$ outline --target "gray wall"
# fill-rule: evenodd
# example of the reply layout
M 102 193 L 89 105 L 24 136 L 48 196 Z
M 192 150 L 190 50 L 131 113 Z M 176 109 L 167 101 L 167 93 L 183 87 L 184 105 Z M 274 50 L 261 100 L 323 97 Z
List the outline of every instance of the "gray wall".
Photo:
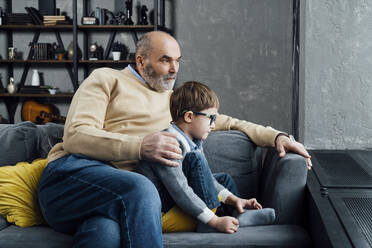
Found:
M 291 132 L 291 60 L 292 0 L 202 0 L 176 0 L 175 5 L 175 34 L 180 43 L 182 51 L 182 61 L 178 80 L 178 84 L 188 80 L 195 80 L 203 82 L 210 86 L 219 96 L 221 103 L 220 112 L 236 117 L 265 125 L 269 125 L 281 130 Z
M 334 1 L 312 0 L 306 2 L 305 38 L 304 91 L 304 121 L 303 126 L 305 143 L 308 147 L 320 149 L 357 149 L 372 148 L 372 1 L 356 0 L 352 1 L 346 0 Z

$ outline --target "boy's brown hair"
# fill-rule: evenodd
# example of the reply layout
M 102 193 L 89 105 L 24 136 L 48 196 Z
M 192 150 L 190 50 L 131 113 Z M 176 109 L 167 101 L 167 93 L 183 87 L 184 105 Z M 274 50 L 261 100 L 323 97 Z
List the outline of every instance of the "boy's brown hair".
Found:
M 185 110 L 190 111 L 201 111 L 210 108 L 219 108 L 219 102 L 218 98 L 214 92 L 207 86 L 199 82 L 193 81 L 188 81 L 181 86 L 175 89 L 170 98 L 170 110 L 173 121 L 177 121 L 182 115 Z

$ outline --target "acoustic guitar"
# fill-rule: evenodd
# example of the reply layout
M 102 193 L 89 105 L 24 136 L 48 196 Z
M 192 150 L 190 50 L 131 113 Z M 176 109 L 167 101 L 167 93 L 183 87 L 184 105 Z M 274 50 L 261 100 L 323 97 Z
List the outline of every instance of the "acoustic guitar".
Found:
M 59 115 L 59 111 L 58 110 L 54 105 L 48 104 L 41 104 L 33 100 L 28 100 L 23 102 L 21 113 L 21 117 L 23 121 L 30 121 L 36 124 L 44 124 L 48 122 L 61 122 L 63 123 L 66 119 L 66 117 L 62 116 Z

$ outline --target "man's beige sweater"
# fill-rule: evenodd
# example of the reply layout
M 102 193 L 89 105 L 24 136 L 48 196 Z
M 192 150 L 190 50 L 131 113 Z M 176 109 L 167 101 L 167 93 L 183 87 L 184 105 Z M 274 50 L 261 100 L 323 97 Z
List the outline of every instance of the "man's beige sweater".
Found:
M 140 80 L 127 68 L 123 70 L 116 70 L 108 68 L 95 69 L 91 74 L 79 87 L 72 100 L 64 127 L 63 142 L 55 145 L 48 155 L 49 162 L 69 154 L 80 154 L 97 160 L 108 161 L 119 168 L 130 169 L 134 167 L 140 158 L 140 147 L 142 140 L 145 135 L 163 130 L 170 126 L 171 118 L 169 107 L 169 97 L 173 91 L 158 92 L 152 89 L 145 83 Z M 275 138 L 279 132 L 270 127 L 266 127 L 220 114 L 216 120 L 216 130 L 227 130 L 234 129 L 244 131 L 253 142 L 260 146 L 274 146 Z

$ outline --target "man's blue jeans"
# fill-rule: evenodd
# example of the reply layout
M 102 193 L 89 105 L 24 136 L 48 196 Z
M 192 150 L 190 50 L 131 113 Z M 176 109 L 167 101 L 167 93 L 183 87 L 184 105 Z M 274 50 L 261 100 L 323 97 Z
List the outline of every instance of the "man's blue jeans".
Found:
M 223 186 L 235 195 L 239 197 L 239 193 L 235 183 L 230 175 L 226 173 L 220 173 L 212 174 L 208 162 L 205 157 L 204 154 L 199 151 L 193 151 L 186 154 L 182 164 L 182 169 L 185 176 L 187 178 L 188 184 L 193 190 L 194 192 L 207 206 L 210 209 L 216 208 L 220 206 L 220 202 L 219 202 L 216 189 L 213 181 L 213 177 Z M 162 211 L 166 212 L 172 208 L 175 204 L 175 203 L 168 191 L 164 188 L 159 192 L 162 203 Z
M 150 180 L 139 174 L 117 169 L 108 164 L 76 155 L 69 155 L 56 160 L 48 164 L 43 173 L 38 190 L 39 203 L 44 217 L 48 224 L 57 231 L 74 235 L 74 247 L 159 247 L 163 247 L 161 221 L 161 203 L 157 190 Z

